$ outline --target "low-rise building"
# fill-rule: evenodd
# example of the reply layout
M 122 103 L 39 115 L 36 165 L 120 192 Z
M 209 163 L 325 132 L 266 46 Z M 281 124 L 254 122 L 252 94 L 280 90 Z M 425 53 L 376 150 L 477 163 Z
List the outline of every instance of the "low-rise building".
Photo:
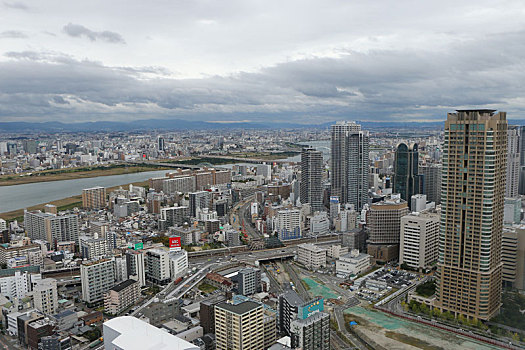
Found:
M 307 267 L 313 269 L 317 269 L 326 266 L 326 262 L 327 250 L 323 248 L 317 246 L 311 243 L 306 243 L 304 244 L 298 245 L 298 257 L 297 261 Z
M 120 313 L 137 302 L 140 296 L 140 289 L 138 281 L 131 279 L 122 282 L 113 287 L 105 294 L 104 299 L 104 304 L 105 312 L 110 313 L 108 314 L 116 315 Z
M 370 268 L 371 264 L 371 256 L 364 253 L 360 253 L 358 249 L 353 249 L 351 252 L 341 256 L 336 262 L 336 271 L 338 274 L 349 275 L 357 275 L 362 273 L 366 271 Z

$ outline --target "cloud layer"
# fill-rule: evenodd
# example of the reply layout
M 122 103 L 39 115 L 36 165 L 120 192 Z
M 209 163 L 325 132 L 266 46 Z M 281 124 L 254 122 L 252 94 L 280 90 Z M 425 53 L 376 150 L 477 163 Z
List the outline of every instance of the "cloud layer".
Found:
M 0 121 L 47 120 L 73 121 L 166 118 L 198 119 L 210 121 L 286 121 L 304 123 L 319 123 L 342 119 L 413 121 L 443 120 L 448 110 L 466 107 L 491 108 L 507 111 L 512 119 L 525 118 L 525 6 L 518 1 L 509 1 L 503 6 L 491 7 L 490 2 L 467 2 L 461 7 L 453 2 L 429 2 L 423 5 L 401 0 L 395 7 L 388 1 L 359 5 L 327 1 L 327 6 L 308 1 L 281 5 L 270 1 L 266 8 L 259 4 L 225 0 L 221 7 L 206 1 L 182 3 L 167 2 L 154 8 L 144 8 L 140 2 L 129 1 L 122 20 L 111 21 L 112 7 L 104 12 L 96 5 L 76 9 L 80 15 L 74 16 L 71 8 L 63 10 L 70 18 L 54 18 L 14 31 L 15 22 L 0 26 L 0 102 Z M 4 3 L 6 10 L 12 12 L 27 7 L 20 2 L 18 7 Z

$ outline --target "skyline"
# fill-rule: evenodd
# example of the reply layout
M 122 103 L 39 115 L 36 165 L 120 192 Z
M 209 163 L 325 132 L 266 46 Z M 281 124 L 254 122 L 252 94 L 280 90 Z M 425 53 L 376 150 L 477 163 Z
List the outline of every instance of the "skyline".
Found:
M 140 2 L 82 3 L 3 1 L 0 6 L 0 122 L 29 122 L 56 121 L 67 122 L 172 119 L 207 121 L 218 123 L 285 121 L 300 124 L 316 124 L 352 119 L 371 121 L 442 121 L 447 111 L 463 108 L 490 108 L 507 111 L 511 119 L 521 119 L 525 106 L 522 83 L 525 46 L 525 5 L 519 1 L 491 2 L 397 2 L 395 7 L 386 1 L 371 4 L 328 2 L 220 2 L 158 2 L 153 5 Z

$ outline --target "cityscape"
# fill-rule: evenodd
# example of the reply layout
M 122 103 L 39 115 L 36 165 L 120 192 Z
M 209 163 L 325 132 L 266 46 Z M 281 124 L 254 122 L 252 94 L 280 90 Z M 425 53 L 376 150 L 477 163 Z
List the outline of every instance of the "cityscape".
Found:
M 0 347 L 6 350 L 372 350 L 525 349 L 525 121 L 524 116 L 525 8 L 520 1 L 490 2 L 328 1 L 159 1 L 69 2 L 0 1 Z

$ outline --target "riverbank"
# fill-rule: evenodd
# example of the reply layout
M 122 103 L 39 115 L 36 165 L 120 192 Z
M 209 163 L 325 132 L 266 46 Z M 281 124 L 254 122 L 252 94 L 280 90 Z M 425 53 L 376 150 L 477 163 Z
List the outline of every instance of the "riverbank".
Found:
M 72 168 L 52 170 L 48 170 L 32 173 L 32 176 L 27 175 L 23 176 L 15 175 L 0 175 L 0 186 L 7 186 L 43 182 L 57 181 L 104 176 L 119 175 L 145 172 L 155 170 L 169 170 L 170 168 L 159 166 L 152 164 L 137 165 L 131 164 L 114 164 L 116 165 L 91 167 Z
M 47 204 L 51 204 L 57 206 L 58 211 L 70 209 L 82 206 L 82 196 L 80 195 L 73 196 L 57 200 L 28 207 L 27 210 L 44 210 L 44 206 Z M 24 209 L 19 209 L 3 213 L 0 213 L 0 217 L 8 222 L 16 220 L 20 222 L 23 221 L 24 215 Z M 120 186 L 124 188 L 129 186 L 129 183 L 124 185 L 114 186 L 106 189 L 108 194 L 112 191 L 117 190 Z M 149 181 L 144 181 L 142 182 L 135 182 L 131 184 L 138 186 L 147 186 Z

